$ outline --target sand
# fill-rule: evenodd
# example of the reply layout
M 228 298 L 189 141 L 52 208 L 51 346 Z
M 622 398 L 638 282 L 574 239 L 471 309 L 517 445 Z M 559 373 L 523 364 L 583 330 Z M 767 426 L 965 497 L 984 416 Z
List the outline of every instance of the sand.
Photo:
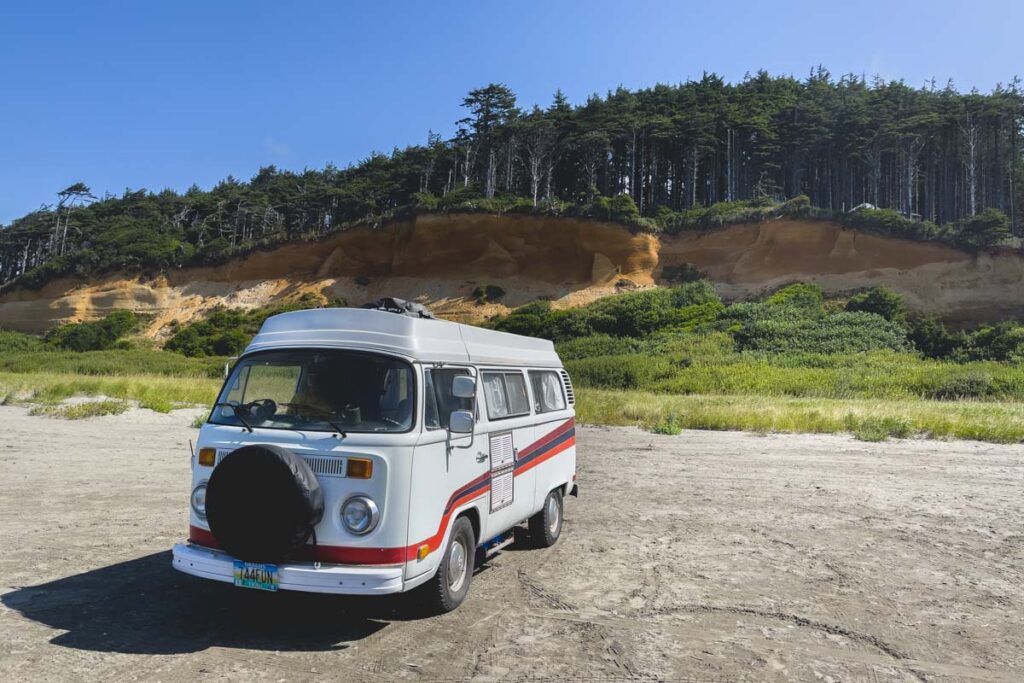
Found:
M 101 680 L 131 681 L 256 680 L 725 680 L 1018 681 L 1024 674 L 1024 447 L 961 442 L 903 441 L 869 444 L 838 436 L 793 436 L 698 432 L 663 437 L 631 429 L 582 427 L 579 431 L 580 499 L 568 499 L 563 537 L 549 550 L 508 549 L 476 572 L 468 600 L 452 614 L 424 619 L 402 599 L 360 599 L 246 591 L 178 574 L 170 568 L 169 547 L 185 535 L 191 414 L 140 411 L 74 422 L 28 415 L 24 408 L 0 407 L 0 542 L 0 678 L 6 681 Z

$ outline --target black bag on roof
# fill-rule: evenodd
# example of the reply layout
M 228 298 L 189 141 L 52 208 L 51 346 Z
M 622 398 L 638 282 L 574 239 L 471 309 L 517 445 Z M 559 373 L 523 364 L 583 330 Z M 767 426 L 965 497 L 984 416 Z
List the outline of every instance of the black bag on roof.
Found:
M 420 304 L 393 297 L 383 297 L 376 301 L 365 304 L 361 308 L 385 311 L 405 315 L 412 317 L 421 318 L 434 319 L 435 317 L 426 307 Z

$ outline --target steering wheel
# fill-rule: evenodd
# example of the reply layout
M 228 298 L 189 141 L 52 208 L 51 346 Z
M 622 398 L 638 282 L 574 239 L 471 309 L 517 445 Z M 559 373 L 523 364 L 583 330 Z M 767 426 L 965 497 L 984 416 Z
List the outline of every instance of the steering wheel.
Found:
M 272 417 L 277 411 L 277 405 L 274 400 L 267 398 L 253 401 L 244 406 L 245 410 L 255 419 L 262 422 Z

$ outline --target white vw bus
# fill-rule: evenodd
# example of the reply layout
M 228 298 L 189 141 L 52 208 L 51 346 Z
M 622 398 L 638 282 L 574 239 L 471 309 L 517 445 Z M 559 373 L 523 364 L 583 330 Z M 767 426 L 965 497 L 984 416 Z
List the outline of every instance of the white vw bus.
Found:
M 476 560 L 511 542 L 515 526 L 528 521 L 532 543 L 551 546 L 561 533 L 563 497 L 576 493 L 574 399 L 571 382 L 550 342 L 407 314 L 365 309 L 324 309 L 286 313 L 269 318 L 232 369 L 196 445 L 192 463 L 191 512 L 188 543 L 174 545 L 173 567 L 189 574 L 251 588 L 349 594 L 385 594 L 420 589 L 438 611 L 454 610 L 466 596 Z

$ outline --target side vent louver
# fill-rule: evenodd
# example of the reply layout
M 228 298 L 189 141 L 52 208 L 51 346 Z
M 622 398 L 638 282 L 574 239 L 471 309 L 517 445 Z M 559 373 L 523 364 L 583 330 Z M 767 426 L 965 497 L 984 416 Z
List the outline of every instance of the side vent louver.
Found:
M 573 387 L 569 376 L 566 370 L 562 369 L 560 373 L 563 381 L 568 402 L 571 406 L 575 404 L 575 397 Z
M 346 472 L 345 465 L 345 458 L 336 457 L 302 456 L 314 474 L 324 476 L 344 477 Z

